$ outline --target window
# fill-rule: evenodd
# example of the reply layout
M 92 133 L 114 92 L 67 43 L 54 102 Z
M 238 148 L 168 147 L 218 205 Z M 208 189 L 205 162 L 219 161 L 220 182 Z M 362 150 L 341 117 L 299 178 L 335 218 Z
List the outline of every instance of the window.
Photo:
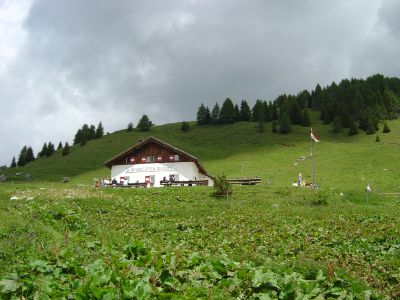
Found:
M 174 155 L 169 155 L 169 161 L 174 161 Z
M 179 161 L 180 159 L 179 155 L 175 155 L 174 158 L 175 161 Z
M 130 164 L 134 164 L 135 162 L 135 158 L 134 157 L 130 157 L 130 161 L 129 159 L 130 163 Z
M 147 163 L 151 163 L 155 162 L 155 156 L 146 156 L 145 161 Z
M 157 162 L 162 162 L 163 158 L 162 160 L 162 156 L 157 156 Z
M 142 163 L 146 162 L 146 157 L 142 157 L 141 160 Z

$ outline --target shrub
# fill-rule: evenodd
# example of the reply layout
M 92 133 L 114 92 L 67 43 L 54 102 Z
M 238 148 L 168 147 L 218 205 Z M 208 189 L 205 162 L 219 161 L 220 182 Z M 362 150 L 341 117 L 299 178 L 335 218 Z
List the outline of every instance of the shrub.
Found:
M 214 180 L 214 189 L 213 196 L 216 197 L 221 197 L 225 196 L 233 194 L 232 193 L 232 187 L 228 180 L 226 179 L 226 175 L 218 175 Z

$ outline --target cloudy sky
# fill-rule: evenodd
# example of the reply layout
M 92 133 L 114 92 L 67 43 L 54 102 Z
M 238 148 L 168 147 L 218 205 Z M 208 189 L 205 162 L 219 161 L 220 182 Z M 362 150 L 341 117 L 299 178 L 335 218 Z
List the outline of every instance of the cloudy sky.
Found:
M 119 0 L 58 0 L 0 0 L 0 165 L 10 163 L 24 145 L 32 146 L 36 154 L 46 140 L 56 144 L 60 141 L 71 141 L 77 129 L 84 123 L 97 124 L 101 120 L 108 132 L 124 128 L 131 120 L 135 124 L 144 112 L 157 124 L 194 119 L 198 107 L 201 102 L 211 106 L 217 101 L 221 102 L 229 95 L 236 103 L 245 98 L 252 105 L 257 98 L 273 101 L 280 93 L 296 93 L 303 89 L 313 89 L 317 83 L 324 85 L 349 77 L 364 78 L 377 72 L 389 76 L 400 76 L 400 0 L 304 0 L 300 1 L 244 0 L 151 0 L 147 1 Z

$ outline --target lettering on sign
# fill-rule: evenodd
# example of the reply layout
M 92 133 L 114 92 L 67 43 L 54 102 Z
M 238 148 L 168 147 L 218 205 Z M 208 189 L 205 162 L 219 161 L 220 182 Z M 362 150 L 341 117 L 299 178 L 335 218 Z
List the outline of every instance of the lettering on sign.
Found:
M 143 166 L 139 167 L 133 167 L 129 168 L 124 172 L 128 173 L 132 173 L 151 172 L 158 172 L 171 171 L 175 171 L 177 170 L 176 166 Z

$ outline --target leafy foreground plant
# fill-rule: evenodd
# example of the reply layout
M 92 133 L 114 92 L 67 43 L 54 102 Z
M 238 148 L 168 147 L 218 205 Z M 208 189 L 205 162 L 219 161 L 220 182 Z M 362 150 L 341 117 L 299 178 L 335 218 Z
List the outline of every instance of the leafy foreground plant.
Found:
M 206 258 L 194 253 L 185 254 L 179 253 L 162 253 L 147 248 L 140 242 L 135 242 L 125 246 L 123 251 L 101 246 L 96 242 L 90 242 L 83 248 L 66 248 L 50 259 L 37 259 L 16 266 L 14 272 L 0 280 L 0 298 L 4 299 L 21 298 L 35 298 L 46 299 L 50 298 L 99 299 L 143 299 L 154 298 L 163 299 L 182 298 L 187 299 L 202 298 L 225 299 L 230 298 L 253 299 L 384 299 L 383 297 L 366 290 L 354 291 L 350 282 L 334 275 L 329 279 L 320 271 L 312 278 L 305 279 L 300 273 L 281 273 L 272 271 L 262 266 L 254 266 L 247 262 L 238 263 L 224 256 Z M 87 259 L 91 257 L 97 257 L 91 261 Z
M 214 180 L 214 189 L 213 196 L 216 197 L 222 197 L 227 196 L 232 194 L 232 187 L 229 181 L 227 180 L 226 175 L 217 175 Z

